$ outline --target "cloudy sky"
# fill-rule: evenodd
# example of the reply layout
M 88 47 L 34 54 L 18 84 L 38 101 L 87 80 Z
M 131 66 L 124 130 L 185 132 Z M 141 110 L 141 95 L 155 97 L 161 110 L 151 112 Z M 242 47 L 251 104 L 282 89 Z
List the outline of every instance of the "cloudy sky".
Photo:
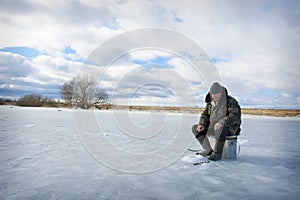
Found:
M 63 83 L 69 80 L 82 70 L 83 64 L 99 45 L 129 31 L 139 30 L 150 27 L 173 31 L 188 38 L 201 47 L 219 73 L 222 84 L 227 87 L 230 94 L 238 99 L 241 105 L 245 107 L 289 108 L 300 108 L 300 89 L 299 85 L 300 69 L 300 2 L 295 0 L 283 1 L 265 1 L 261 0 L 247 1 L 237 1 L 231 0 L 217 1 L 186 0 L 188 1 L 154 0 L 98 0 L 67 1 L 59 0 L 44 1 L 26 0 L 0 0 L 0 98 L 9 98 L 16 99 L 24 95 L 33 93 L 52 98 L 60 98 L 60 89 Z M 146 104 L 203 106 L 204 96 L 209 87 L 205 82 L 205 72 L 200 76 L 189 62 L 175 53 L 164 49 L 151 49 L 145 48 L 128 52 L 112 61 L 109 66 L 100 64 L 94 67 L 99 68 L 102 74 L 99 85 L 107 90 L 116 103 Z M 190 101 L 180 102 L 183 95 L 196 99 Z M 173 42 L 179 45 L 180 41 Z

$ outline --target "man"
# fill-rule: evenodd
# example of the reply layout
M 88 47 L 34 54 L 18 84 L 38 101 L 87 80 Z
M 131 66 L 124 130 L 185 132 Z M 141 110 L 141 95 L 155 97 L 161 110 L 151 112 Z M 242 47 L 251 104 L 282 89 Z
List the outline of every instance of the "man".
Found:
M 195 136 L 198 140 L 202 146 L 203 150 L 198 153 L 203 156 L 207 156 L 211 160 L 217 161 L 221 159 L 224 145 L 227 136 L 238 135 L 240 130 L 241 120 L 241 110 L 239 105 L 237 101 L 232 97 L 228 95 L 226 88 L 221 86 L 217 81 L 211 85 L 210 90 L 205 99 L 206 104 L 206 108 L 201 114 L 199 122 L 200 123 L 193 126 L 192 130 Z M 213 151 L 210 145 L 207 135 L 215 135 L 216 142 Z

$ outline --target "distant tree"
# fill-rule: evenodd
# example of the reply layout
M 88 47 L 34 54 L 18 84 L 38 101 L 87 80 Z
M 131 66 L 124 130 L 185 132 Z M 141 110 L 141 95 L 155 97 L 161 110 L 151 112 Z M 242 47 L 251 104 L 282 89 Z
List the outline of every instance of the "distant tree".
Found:
M 87 75 L 78 75 L 71 80 L 67 82 L 66 81 L 62 87 L 62 88 L 61 92 L 62 96 L 66 102 L 66 103 L 71 104 L 84 109 L 88 109 L 89 108 L 96 103 L 107 102 L 109 98 L 108 95 L 104 89 L 101 89 L 98 93 L 96 90 L 97 86 L 97 82 L 91 76 Z
M 40 95 L 39 95 L 29 94 L 31 95 L 26 95 L 22 97 L 18 100 L 17 100 L 16 104 L 19 106 L 25 106 L 36 107 L 40 107 L 42 104 L 42 99 Z
M 43 98 L 42 99 L 42 107 L 59 107 L 64 105 L 62 104 L 61 104 L 59 100 L 55 100 L 47 97 Z
M 80 75 L 76 77 L 74 87 L 73 94 L 72 96 L 75 103 L 81 108 L 87 109 L 91 107 L 94 102 L 93 100 L 95 96 L 96 84 L 96 83 L 92 77 L 87 75 Z
M 96 103 L 99 104 L 110 104 L 110 99 L 108 93 L 103 89 L 102 89 L 98 92 L 97 92 L 96 96 L 98 100 Z
M 73 95 L 75 82 L 76 80 L 75 76 L 73 79 L 67 82 L 66 81 L 62 87 L 61 92 L 62 96 L 66 103 L 67 104 L 71 104 L 72 102 Z

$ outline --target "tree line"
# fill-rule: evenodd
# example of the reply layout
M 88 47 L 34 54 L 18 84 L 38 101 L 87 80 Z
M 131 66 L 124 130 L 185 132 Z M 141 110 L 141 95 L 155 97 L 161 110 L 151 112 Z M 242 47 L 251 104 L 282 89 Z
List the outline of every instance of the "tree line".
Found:
M 56 101 L 52 99 L 42 97 L 41 95 L 31 94 L 23 96 L 13 103 L 11 101 L 0 99 L 0 104 L 15 104 L 19 106 L 44 107 L 55 107 L 66 106 L 78 108 L 87 109 L 92 106 L 103 105 L 110 105 L 110 99 L 108 94 L 105 89 L 98 89 L 97 83 L 91 76 L 87 75 L 78 75 L 66 82 L 62 85 L 60 93 L 64 102 Z

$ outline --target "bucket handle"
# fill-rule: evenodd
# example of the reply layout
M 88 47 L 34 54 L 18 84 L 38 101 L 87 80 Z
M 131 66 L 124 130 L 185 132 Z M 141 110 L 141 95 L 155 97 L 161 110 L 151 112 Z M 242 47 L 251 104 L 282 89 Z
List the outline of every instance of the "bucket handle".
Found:
M 236 155 L 237 157 L 240 153 L 240 145 L 237 139 L 237 146 L 238 148 L 237 149 L 238 151 Z

